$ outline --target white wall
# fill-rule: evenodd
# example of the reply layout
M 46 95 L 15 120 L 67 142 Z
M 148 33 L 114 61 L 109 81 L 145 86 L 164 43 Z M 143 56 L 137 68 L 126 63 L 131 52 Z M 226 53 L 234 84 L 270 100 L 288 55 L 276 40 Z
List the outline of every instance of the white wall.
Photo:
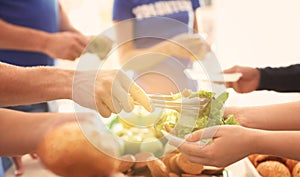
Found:
M 287 65 L 293 63 L 300 63 L 300 0 L 215 0 L 215 10 L 216 19 L 215 26 L 216 52 L 223 67 L 226 68 L 235 64 L 255 66 L 265 66 L 270 65 L 274 66 L 279 65 Z
M 215 39 L 216 53 L 223 69 L 236 65 L 243 65 L 256 67 L 269 66 L 283 66 L 295 63 L 300 63 L 300 0 L 215 0 Z M 300 96 L 296 93 L 285 94 L 263 91 L 257 92 L 253 92 L 249 94 L 238 94 L 231 90 L 229 90 L 231 94 L 228 105 L 258 105 L 271 104 L 299 100 Z

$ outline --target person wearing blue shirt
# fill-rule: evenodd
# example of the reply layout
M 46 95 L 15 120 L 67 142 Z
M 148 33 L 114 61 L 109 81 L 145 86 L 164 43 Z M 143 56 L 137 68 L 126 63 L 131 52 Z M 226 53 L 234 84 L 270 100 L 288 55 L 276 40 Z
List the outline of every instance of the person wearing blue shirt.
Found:
M 173 38 L 184 33 L 197 33 L 198 28 L 195 10 L 201 6 L 199 0 L 130 0 L 126 1 L 120 0 L 115 0 L 113 8 L 113 20 L 116 25 L 116 37 L 121 41 L 126 41 L 118 49 L 120 62 L 124 70 L 134 70 L 135 78 L 140 85 L 149 93 L 162 93 L 167 94 L 180 92 L 185 88 L 189 88 L 193 90 L 197 89 L 196 83 L 186 77 L 183 72 L 187 67 L 192 67 L 192 63 L 189 56 L 184 54 L 184 49 L 177 46 L 166 44 L 166 39 Z M 157 53 L 169 54 L 169 57 L 147 68 L 143 67 L 154 60 L 160 57 Z M 148 50 L 157 54 L 150 54 L 144 49 L 150 49 Z M 143 60 L 140 63 L 136 60 Z
M 4 177 L 4 171 L 2 163 L 2 159 L 0 157 L 0 177 Z
M 9 0 L 0 0 L 0 27 L 1 31 L 0 36 L 0 61 L 11 64 L 21 66 L 53 66 L 56 57 L 57 58 L 73 60 L 80 56 L 81 53 L 88 43 L 88 39 L 84 36 L 71 25 L 65 13 L 57 0 L 30 0 L 26 1 L 18 0 L 13 1 Z M 18 110 L 26 112 L 48 112 L 48 103 L 40 103 L 36 104 L 8 107 L 10 109 Z M 20 175 L 24 172 L 20 158 L 14 158 L 17 168 L 15 174 Z

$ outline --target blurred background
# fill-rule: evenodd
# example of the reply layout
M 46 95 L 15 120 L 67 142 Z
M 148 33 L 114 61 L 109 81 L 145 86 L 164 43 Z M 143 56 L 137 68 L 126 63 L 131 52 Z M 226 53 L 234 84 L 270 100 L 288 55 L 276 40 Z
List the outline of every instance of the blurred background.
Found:
M 201 0 L 202 7 L 197 11 L 200 33 L 207 39 L 218 58 L 222 68 L 225 69 L 237 65 L 242 65 L 255 67 L 276 66 L 285 66 L 300 62 L 300 0 L 290 0 L 286 1 L 278 0 L 224 0 Z M 60 0 L 68 14 L 73 24 L 84 33 L 90 35 L 95 35 L 112 26 L 112 11 L 113 1 L 95 0 Z M 300 99 L 298 93 L 291 93 L 287 94 L 263 91 L 246 94 L 238 94 L 229 89 L 231 95 L 228 104 L 233 105 L 257 105 L 286 102 Z M 76 63 L 61 60 L 57 63 L 59 67 L 72 68 L 76 67 Z M 60 104 L 59 110 L 63 112 L 70 111 L 72 107 L 68 104 Z
M 290 64 L 299 63 L 300 59 L 300 0 L 205 0 L 201 0 L 203 7 L 197 11 L 201 33 L 212 46 L 212 48 L 217 56 L 222 67 L 224 69 L 237 65 L 242 65 L 255 67 L 276 66 L 286 66 Z M 79 30 L 88 35 L 96 35 L 113 25 L 112 22 L 112 6 L 113 1 L 107 0 L 60 0 L 71 21 Z M 271 104 L 299 100 L 300 96 L 298 93 L 278 93 L 266 91 L 262 91 L 245 94 L 238 94 L 229 88 L 230 97 L 227 105 L 235 105 L 239 106 Z M 29 176 L 55 176 L 42 169 L 36 172 L 32 169 L 39 169 L 40 165 L 30 161 L 25 164 L 25 172 L 24 177 Z M 60 100 L 58 106 L 59 112 L 69 112 L 73 111 L 73 105 L 71 101 L 65 100 Z M 76 63 L 70 62 L 63 60 L 59 60 L 56 66 L 66 68 L 76 68 Z M 13 176 L 13 169 L 7 172 L 7 177 Z

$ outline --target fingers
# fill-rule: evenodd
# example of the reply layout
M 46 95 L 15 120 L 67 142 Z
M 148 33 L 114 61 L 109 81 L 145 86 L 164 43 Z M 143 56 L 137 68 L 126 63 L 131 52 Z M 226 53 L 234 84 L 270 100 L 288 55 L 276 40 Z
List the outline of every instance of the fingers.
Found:
M 15 176 L 21 176 L 23 174 L 24 170 L 24 169 L 22 161 L 21 156 L 17 156 L 12 158 L 15 166 L 16 166 L 16 170 L 14 172 Z
M 152 111 L 152 107 L 151 106 L 149 97 L 146 94 L 142 88 L 141 88 L 135 83 L 122 71 L 120 71 L 118 76 L 119 76 L 122 87 L 130 93 L 131 97 L 141 105 L 148 111 L 150 112 Z
M 146 94 L 136 83 L 132 83 L 129 90 L 130 95 L 132 96 L 134 100 L 135 100 L 143 106 L 147 111 L 151 112 L 152 110 L 149 97 Z
M 113 94 L 116 99 L 116 105 L 118 104 L 121 108 L 122 110 L 122 108 L 127 112 L 131 112 L 133 110 L 134 106 L 134 102 L 133 100 L 124 89 L 119 82 L 115 82 L 113 85 Z
M 234 66 L 230 68 L 223 71 L 223 73 L 228 73 L 226 74 L 232 73 L 236 73 L 238 70 L 239 66 Z
M 112 113 L 110 109 L 105 105 L 107 104 L 104 104 L 101 100 L 97 102 L 98 111 L 103 117 L 108 118 L 111 114 Z

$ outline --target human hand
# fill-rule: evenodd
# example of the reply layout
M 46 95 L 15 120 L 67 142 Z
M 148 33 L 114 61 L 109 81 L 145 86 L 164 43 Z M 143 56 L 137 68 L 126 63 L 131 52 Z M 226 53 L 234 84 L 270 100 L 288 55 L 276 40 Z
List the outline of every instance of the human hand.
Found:
M 113 113 L 118 113 L 124 109 L 127 113 L 133 110 L 135 101 L 144 106 L 146 110 L 150 111 L 152 110 L 149 98 L 143 90 L 121 70 L 102 70 L 98 72 L 84 72 L 84 71 L 76 73 L 73 85 L 73 100 L 82 106 L 96 110 L 104 117 L 109 117 Z
M 102 60 L 107 59 L 105 58 L 109 56 L 108 55 L 112 48 L 114 43 L 108 36 L 103 35 L 99 35 L 97 36 L 90 36 L 89 39 L 91 41 L 87 49 L 87 52 L 93 53 L 97 55 L 98 56 L 100 60 Z
M 191 59 L 193 61 L 204 59 L 205 55 L 210 51 L 210 46 L 197 34 L 191 34 L 185 33 L 176 36 L 168 40 L 163 41 L 158 47 L 164 53 L 166 53 L 174 56 Z
M 170 144 L 177 146 L 179 146 L 179 150 L 183 153 L 184 156 L 192 162 L 207 165 L 219 167 L 225 167 L 251 154 L 254 142 L 249 136 L 252 130 L 240 126 L 225 125 L 221 126 L 217 126 L 199 130 L 194 132 L 188 137 L 184 143 L 180 145 L 176 140 L 170 140 Z M 209 139 L 212 138 L 212 141 L 207 144 L 203 146 L 198 142 L 202 139 Z
M 53 58 L 59 58 L 69 60 L 74 60 L 79 57 L 89 42 L 89 38 L 79 33 L 69 32 L 61 32 L 57 33 L 49 34 L 49 36 L 46 42 L 45 46 L 45 50 L 44 52 Z
M 227 82 L 225 87 L 232 88 L 237 92 L 240 93 L 248 93 L 254 91 L 258 88 L 260 79 L 260 73 L 258 69 L 249 67 L 237 66 L 235 66 L 224 71 L 224 73 L 230 74 L 228 73 L 241 73 L 242 75 L 240 79 L 238 81 L 234 82 Z

